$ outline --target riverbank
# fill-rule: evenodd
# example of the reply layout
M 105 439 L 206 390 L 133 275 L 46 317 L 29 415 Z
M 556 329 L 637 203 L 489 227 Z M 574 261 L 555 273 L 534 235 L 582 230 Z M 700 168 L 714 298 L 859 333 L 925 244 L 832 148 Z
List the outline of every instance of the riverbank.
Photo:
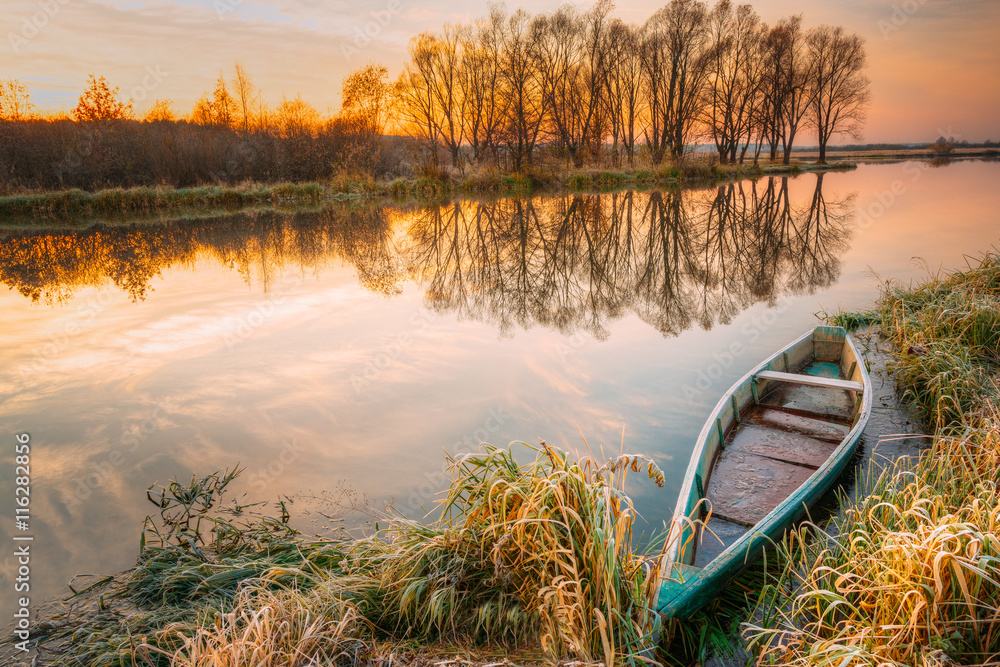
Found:
M 138 570 L 131 574 L 127 582 L 146 581 L 133 589 L 123 588 L 123 597 L 115 598 L 110 589 L 103 600 L 95 600 L 98 611 L 93 611 L 81 619 L 85 624 L 73 626 L 70 635 L 76 634 L 77 644 L 89 649 L 99 648 L 124 637 L 121 627 L 130 630 L 128 634 L 138 645 L 146 641 L 140 638 L 151 636 L 151 631 L 163 630 L 170 618 L 158 614 L 172 609 L 181 615 L 178 622 L 191 622 L 191 618 L 200 619 L 202 614 L 211 619 L 215 613 L 224 614 L 235 613 L 235 607 L 213 606 L 220 598 L 228 604 L 234 604 L 231 598 L 226 597 L 241 580 L 250 582 L 247 586 L 264 588 L 258 601 L 266 603 L 258 609 L 273 609 L 264 593 L 283 592 L 287 587 L 295 594 L 306 593 L 320 586 L 335 586 L 322 577 L 323 573 L 338 572 L 339 561 L 332 562 L 333 567 L 326 567 L 325 557 L 338 554 L 335 550 L 325 551 L 298 537 L 284 535 L 280 510 L 275 508 L 274 514 L 278 519 L 270 525 L 278 530 L 270 532 L 274 537 L 263 543 L 267 548 L 266 556 L 260 556 L 261 548 L 253 547 L 234 557 L 228 556 L 219 557 L 198 544 L 205 560 L 196 555 L 190 558 L 178 558 L 170 553 L 163 559 L 153 559 L 156 552 L 164 553 L 154 539 L 163 539 L 159 533 L 147 533 L 147 545 L 152 547 L 142 566 L 149 568 L 150 561 L 157 569 L 154 575 Z M 1000 273 L 995 270 L 982 274 L 978 274 L 945 289 L 933 289 L 929 296 L 915 295 L 910 290 L 895 290 L 902 295 L 887 306 L 882 306 L 876 311 L 841 318 L 840 323 L 853 326 L 870 324 L 875 321 L 884 327 L 882 312 L 901 313 L 906 309 L 912 311 L 904 315 L 892 315 L 898 319 L 911 322 L 909 335 L 916 343 L 903 349 L 890 335 L 891 348 L 906 353 L 902 360 L 923 363 L 932 351 L 926 341 L 920 342 L 918 338 L 928 338 L 928 330 L 938 326 L 932 338 L 967 336 L 969 341 L 980 340 L 983 334 L 996 329 L 996 321 L 990 317 L 996 303 L 996 287 L 1000 282 Z M 369 613 L 376 614 L 378 634 L 365 634 L 367 620 L 359 621 L 361 629 L 351 640 L 359 642 L 360 650 L 373 651 L 374 655 L 403 654 L 408 651 L 422 652 L 425 657 L 438 645 L 431 641 L 424 641 L 420 636 L 408 635 L 403 639 L 393 636 L 396 626 L 389 621 L 405 618 L 406 622 L 421 617 L 415 612 L 406 618 L 382 613 L 386 606 L 361 606 L 366 609 L 364 619 L 370 619 Z M 452 583 L 459 587 L 459 594 L 469 594 L 476 582 L 469 575 L 484 574 L 482 569 L 457 566 L 475 562 L 483 556 L 474 549 L 467 559 L 460 562 L 443 558 L 423 560 L 424 572 L 439 575 L 437 582 Z M 377 545 L 380 550 L 388 543 L 390 547 L 382 554 L 400 554 L 390 542 L 390 534 L 383 532 Z M 326 598 L 306 597 L 307 610 L 314 610 L 329 602 Z M 307 580 L 300 580 L 295 572 L 320 573 L 319 584 L 312 584 Z M 456 539 L 443 545 L 449 549 L 445 554 L 457 553 L 463 541 Z M 212 629 L 196 623 L 193 630 L 179 627 L 189 638 L 200 629 L 207 631 Z M 511 659 L 519 663 L 530 659 L 517 652 L 525 649 L 511 649 Z M 754 586 L 746 592 L 751 595 L 769 582 L 749 582 Z M 122 609 L 114 607 L 118 599 L 128 601 L 132 606 Z M 304 546 L 293 551 L 281 545 L 295 542 Z M 939 405 L 940 401 L 924 400 L 918 406 Z M 922 585 L 933 587 L 936 582 L 932 578 L 924 580 Z M 139 596 L 150 592 L 155 593 L 144 603 Z M 536 646 L 533 653 L 529 647 L 523 655 L 540 655 Z M 916 385 L 909 380 L 899 385 L 903 389 Z M 275 576 L 270 578 L 261 574 L 261 566 Z M 791 593 L 790 585 L 795 581 L 785 579 L 786 592 Z M 115 611 L 102 614 L 102 606 L 113 607 Z M 887 497 L 885 489 L 875 488 L 881 498 Z M 249 539 L 258 540 L 253 532 L 247 533 L 240 529 L 239 534 L 249 534 Z M 499 656 L 493 661 L 500 662 L 506 654 L 498 648 Z M 959 367 L 954 362 L 940 364 L 945 368 Z M 371 581 L 362 569 L 360 582 Z M 469 649 L 463 656 L 470 656 L 482 649 Z M 866 584 L 883 583 L 882 579 L 868 579 Z M 983 359 L 994 353 L 987 345 Z M 857 494 L 860 502 L 866 502 L 867 494 Z M 796 595 L 786 595 L 785 599 L 795 603 Z M 924 412 L 924 417 L 934 421 L 932 412 Z M 222 533 L 233 538 L 236 534 L 225 529 Z M 83 660 L 78 664 L 102 664 L 97 662 Z M 899 481 L 904 487 L 908 479 L 902 476 Z M 953 468 L 951 478 L 961 479 Z M 414 538 L 427 539 L 425 534 L 416 534 Z M 479 655 L 489 655 L 487 647 Z M 796 570 L 785 570 L 793 577 Z M 774 581 L 782 582 L 779 572 Z M 881 433 L 896 433 L 895 428 Z M 912 467 L 907 467 L 908 473 L 912 478 Z M 886 543 L 883 538 L 881 547 L 884 552 Z M 364 597 L 360 598 L 366 605 L 371 605 Z M 178 491 L 184 491 L 185 486 L 177 486 Z M 862 526 L 872 534 L 875 530 Z M 856 524 L 835 524 L 849 527 Z M 964 294 L 954 296 L 960 289 Z M 142 626 L 142 623 L 159 624 Z M 341 589 L 333 588 L 335 594 Z M 349 594 L 355 595 L 353 587 Z M 863 484 L 862 489 L 870 488 Z
M 533 464 L 518 465 L 509 450 L 483 446 L 478 454 L 451 460 L 452 484 L 436 518 L 429 525 L 386 514 L 371 536 L 308 540 L 291 527 L 284 503 L 268 509 L 245 504 L 235 510 L 227 502 L 227 486 L 239 475 L 235 469 L 150 491 L 149 497 L 158 510 L 144 525 L 139 563 L 94 603 L 85 617 L 38 626 L 45 650 L 59 650 L 48 664 L 103 666 L 137 659 L 151 665 L 243 665 L 253 655 L 254 664 L 278 666 L 308 660 L 312 664 L 410 662 L 406 656 L 443 646 L 503 655 L 514 654 L 555 662 L 565 658 L 579 663 L 638 662 L 657 621 L 649 602 L 657 592 L 656 554 L 633 550 L 631 528 L 636 512 L 622 488 L 630 471 L 663 486 L 663 473 L 645 456 L 623 454 L 604 462 L 576 458 L 543 444 L 524 448 L 536 456 Z
M 929 146 L 920 148 L 906 148 L 864 149 L 838 148 L 828 149 L 827 154 L 828 160 L 834 162 L 876 163 L 909 160 L 949 160 L 982 159 L 987 160 L 1000 158 L 1000 148 L 968 148 L 958 147 L 946 152 L 937 152 Z M 818 160 L 818 150 L 797 150 L 792 155 L 799 160 Z
M 917 415 L 935 428 L 934 444 L 916 460 L 902 459 L 887 468 L 862 475 L 858 497 L 816 538 L 807 527 L 789 536 L 781 552 L 786 566 L 770 583 L 771 597 L 758 621 L 743 627 L 752 645 L 777 664 L 981 664 L 995 663 L 1000 649 L 1000 394 L 997 383 L 1000 355 L 1000 256 L 991 252 L 974 268 L 935 279 L 916 289 L 887 283 L 875 310 L 838 315 L 832 321 L 848 327 L 871 326 L 887 342 L 894 357 L 891 368 L 903 398 L 914 406 Z
M 432 200 L 461 196 L 496 196 L 527 195 L 546 192 L 603 192 L 625 188 L 698 187 L 756 177 L 854 169 L 856 165 L 844 162 L 821 165 L 813 164 L 721 165 L 700 161 L 693 161 L 681 167 L 670 165 L 655 169 L 609 170 L 578 170 L 561 173 L 534 171 L 509 175 L 482 174 L 453 178 L 443 172 L 440 176 L 379 182 L 366 175 L 343 175 L 326 182 L 262 184 L 252 183 L 235 186 L 207 186 L 186 188 L 148 187 L 103 190 L 93 193 L 76 190 L 17 194 L 0 197 L 0 217 L 9 225 L 30 226 L 49 223 L 54 220 L 110 221 L 131 216 L 181 216 L 207 210 L 235 212 L 257 207 L 283 208 L 314 205 L 329 201 L 378 198 Z
M 115 628 L 128 628 L 137 633 L 147 632 L 158 616 L 149 612 L 158 605 L 140 602 L 129 582 L 144 577 L 141 567 L 108 579 L 95 577 L 74 582 L 81 594 L 65 602 L 52 602 L 37 609 L 37 631 L 42 640 L 37 650 L 38 665 L 75 664 L 65 653 L 106 665 L 108 656 L 101 657 L 100 651 L 110 651 L 116 643 L 125 639 Z M 684 665 L 695 661 L 703 664 L 743 666 L 748 658 L 739 639 L 739 627 L 761 602 L 761 592 L 781 577 L 783 571 L 773 559 L 770 575 L 761 564 L 748 570 L 691 622 L 679 627 L 664 663 Z M 877 348 L 874 338 L 861 336 L 873 381 L 874 405 L 869 425 L 858 452 L 858 462 L 840 480 L 852 498 L 860 494 L 854 484 L 857 469 L 891 466 L 902 457 L 916 456 L 926 443 L 922 430 L 901 403 L 885 365 L 890 356 Z M 553 664 L 539 645 L 482 644 L 454 638 L 423 642 L 394 640 L 385 636 L 366 646 L 370 654 L 411 666 L 475 667 L 489 665 L 534 665 Z M 162 570 L 160 577 L 173 576 L 179 586 L 202 586 L 201 596 L 194 596 L 182 605 L 172 600 L 172 614 L 187 606 L 190 616 L 212 613 L 210 607 L 221 599 L 231 606 L 227 593 L 235 587 L 230 577 L 253 583 L 265 563 L 286 559 L 276 539 L 272 552 L 262 558 L 244 554 L 221 564 L 213 558 L 200 573 L 191 571 L 190 565 Z M 832 491 L 812 514 L 817 521 L 839 513 L 838 500 Z M 305 554 L 315 554 L 316 545 L 292 536 L 288 541 L 305 543 Z M 198 583 L 214 570 L 218 588 Z M 73 638 L 87 641 L 81 649 L 69 649 Z M 907 437 L 896 436 L 884 441 L 885 434 L 911 434 Z M 315 555 L 304 557 L 303 562 L 317 563 Z M 0 646 L 0 658 L 13 656 Z M 244 571 L 231 567 L 241 561 Z

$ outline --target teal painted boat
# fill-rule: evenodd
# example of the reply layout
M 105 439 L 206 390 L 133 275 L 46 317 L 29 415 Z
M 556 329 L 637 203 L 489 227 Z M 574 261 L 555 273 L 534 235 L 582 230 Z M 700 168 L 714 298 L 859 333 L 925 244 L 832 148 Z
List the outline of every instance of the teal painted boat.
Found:
M 846 466 L 868 421 L 872 400 L 871 383 L 864 363 L 852 339 L 843 328 L 822 326 L 808 332 L 746 374 L 721 398 L 700 434 L 682 484 L 660 568 L 661 578 L 657 607 L 663 617 L 687 617 L 704 604 L 745 567 L 761 555 L 769 541 L 775 541 L 828 490 Z

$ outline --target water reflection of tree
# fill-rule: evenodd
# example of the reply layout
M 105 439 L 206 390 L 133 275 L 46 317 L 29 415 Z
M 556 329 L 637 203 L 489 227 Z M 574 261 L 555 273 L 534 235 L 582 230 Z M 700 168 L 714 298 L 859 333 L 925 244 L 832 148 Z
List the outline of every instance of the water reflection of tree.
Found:
M 0 281 L 36 302 L 57 303 L 67 302 L 82 287 L 100 287 L 109 281 L 136 301 L 145 299 L 152 286 L 152 280 L 170 267 L 192 266 L 206 256 L 242 275 L 247 282 L 258 282 L 267 288 L 277 273 L 289 265 L 317 271 L 335 260 L 355 265 L 362 285 L 376 292 L 395 293 L 402 274 L 392 242 L 392 225 L 384 207 L 342 208 L 337 207 L 314 213 L 255 213 L 191 222 L 122 227 L 99 226 L 80 232 L 49 232 L 8 235 L 0 240 Z
M 610 322 L 632 312 L 666 335 L 728 321 L 753 303 L 773 303 L 782 293 L 804 293 L 833 284 L 840 272 L 840 258 L 848 246 L 852 197 L 828 202 L 823 194 L 823 175 L 818 176 L 811 197 L 796 205 L 789 195 L 789 180 L 776 178 L 722 185 L 709 191 L 630 192 L 450 203 L 405 212 L 380 206 L 335 206 L 312 213 L 258 213 L 202 221 L 130 227 L 98 227 L 82 232 L 12 234 L 0 239 L 0 280 L 30 299 L 55 303 L 67 300 L 81 287 L 113 283 L 135 300 L 145 299 L 154 278 L 170 267 L 193 266 L 205 256 L 267 287 L 278 273 L 291 266 L 316 272 L 332 262 L 352 264 L 366 289 L 393 295 L 405 277 L 422 284 L 429 308 L 491 323 L 507 336 L 517 328 L 542 326 L 568 333 L 583 329 L 602 339 Z
M 780 294 L 806 292 L 832 284 L 839 275 L 841 254 L 847 250 L 851 197 L 831 203 L 823 197 L 821 175 L 808 202 L 801 207 L 791 204 L 787 178 L 728 184 L 708 192 L 621 193 L 487 202 L 461 202 L 425 208 L 409 223 L 404 247 L 410 274 L 426 285 L 429 307 L 493 323 L 504 333 L 538 324 L 569 333 L 582 327 L 598 337 L 605 337 L 607 323 L 632 311 L 664 334 L 677 334 L 696 323 L 704 329 L 729 320 L 755 302 L 773 303 Z

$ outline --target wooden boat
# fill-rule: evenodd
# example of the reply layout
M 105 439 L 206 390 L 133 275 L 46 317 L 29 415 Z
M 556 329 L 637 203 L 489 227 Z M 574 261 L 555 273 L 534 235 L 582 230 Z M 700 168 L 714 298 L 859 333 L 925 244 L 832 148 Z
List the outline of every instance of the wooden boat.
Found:
M 791 343 L 738 381 L 720 400 L 699 436 L 680 491 L 663 558 L 657 608 L 663 617 L 686 617 L 710 600 L 724 585 L 761 554 L 768 541 L 779 541 L 785 530 L 827 491 L 847 464 L 869 418 L 872 400 L 871 383 L 863 360 L 844 328 L 820 326 Z

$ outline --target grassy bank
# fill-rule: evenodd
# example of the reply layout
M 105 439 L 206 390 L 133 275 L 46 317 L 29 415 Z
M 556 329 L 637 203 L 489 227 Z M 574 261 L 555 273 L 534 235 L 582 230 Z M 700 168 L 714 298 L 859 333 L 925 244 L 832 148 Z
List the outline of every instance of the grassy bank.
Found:
M 285 213 L 293 214 L 319 212 L 339 205 L 362 208 L 365 201 L 352 199 L 341 202 L 322 200 L 316 203 L 277 203 L 269 202 L 235 208 L 229 207 L 180 207 L 173 209 L 157 209 L 130 214 L 113 213 L 109 214 L 93 213 L 70 216 L 0 216 L 0 238 L 11 233 L 16 234 L 28 231 L 67 231 L 80 232 L 98 225 L 109 227 L 136 227 L 232 218 L 235 214 L 246 215 Z
M 272 185 L 260 185 L 254 184 L 234 187 L 150 188 L 109 189 L 93 193 L 75 190 L 16 195 L 0 197 L 0 216 L 14 218 L 39 217 L 76 217 L 138 215 L 167 211 L 179 211 L 189 209 L 213 209 L 236 210 L 265 204 L 284 205 L 319 203 L 327 196 L 326 188 L 317 183 L 281 183 Z
M 854 165 L 847 163 L 828 165 L 792 165 L 722 166 L 705 162 L 692 162 L 682 167 L 668 166 L 657 169 L 609 170 L 579 170 L 562 173 L 534 171 L 518 174 L 480 174 L 458 177 L 445 172 L 416 179 L 398 179 L 391 182 L 377 181 L 367 175 L 340 175 L 326 182 L 259 184 L 254 183 L 231 187 L 211 186 L 185 188 L 147 187 L 102 190 L 94 193 L 72 190 L 0 196 L 0 217 L 21 223 L 59 219 L 105 219 L 202 210 L 236 211 L 259 206 L 285 207 L 317 204 L 327 200 L 364 197 L 371 198 L 437 199 L 455 196 L 524 195 L 540 192 L 589 192 L 631 188 L 702 186 L 740 179 L 772 175 L 795 175 L 808 171 L 852 169 Z
M 927 160 L 995 159 L 1000 158 L 1000 149 L 994 148 L 973 148 L 957 147 L 950 151 L 944 152 L 935 151 L 929 147 L 913 148 L 900 147 L 861 149 L 842 148 L 828 149 L 827 158 L 842 161 L 872 162 L 897 161 L 914 159 Z M 817 160 L 819 151 L 812 150 L 797 150 L 793 153 L 799 160 Z
M 781 664 L 868 665 L 995 664 L 1000 656 L 1000 393 L 996 382 L 1000 363 L 1000 256 L 990 253 L 975 268 L 936 279 L 915 290 L 887 283 L 874 311 L 837 315 L 835 323 L 851 327 L 871 325 L 890 346 L 896 360 L 891 368 L 904 398 L 937 430 L 933 446 L 916 461 L 904 460 L 882 471 L 862 475 L 861 495 L 816 539 L 806 528 L 789 537 L 784 547 L 785 569 L 772 583 L 775 596 L 763 622 L 747 626 L 748 635 L 769 661 Z
M 453 642 L 466 647 L 487 644 L 498 650 L 530 650 L 540 659 L 637 663 L 657 620 L 649 602 L 657 588 L 656 558 L 633 550 L 631 528 L 635 513 L 622 488 L 628 472 L 642 472 L 662 486 L 663 474 L 645 457 L 623 455 L 601 464 L 592 459 L 575 460 L 543 443 L 531 464 L 519 465 L 508 450 L 489 448 L 452 462 L 453 481 L 435 520 L 428 525 L 389 516 L 381 530 L 361 539 L 305 540 L 289 527 L 283 504 L 271 518 L 250 513 L 246 507 L 218 512 L 235 472 L 217 474 L 149 492 L 159 514 L 146 522 L 139 564 L 113 599 L 80 626 L 64 631 L 72 646 L 55 664 L 104 666 L 126 664 L 235 666 L 254 665 L 355 664 L 437 642 Z
M 601 463 L 589 457 L 577 460 L 544 444 L 524 451 L 537 455 L 532 463 L 519 464 L 508 450 L 485 446 L 478 454 L 451 461 L 452 482 L 432 522 L 426 524 L 384 515 L 371 536 L 309 539 L 292 529 L 284 503 L 275 505 L 271 517 L 264 506 L 226 504 L 227 488 L 237 477 L 235 469 L 149 491 L 157 512 L 143 528 L 138 566 L 103 588 L 80 592 L 83 606 L 77 614 L 57 613 L 35 633 L 59 667 L 141 665 L 197 667 L 386 664 L 433 665 L 451 661 L 472 665 L 508 664 L 641 665 L 684 665 L 730 651 L 734 629 L 765 583 L 760 568 L 747 572 L 696 617 L 669 629 L 670 645 L 657 644 L 659 620 L 652 607 L 658 591 L 658 564 L 663 535 L 650 537 L 648 551 L 632 539 L 635 510 L 624 490 L 626 476 L 634 472 L 662 486 L 663 473 L 642 455 L 621 455 Z

